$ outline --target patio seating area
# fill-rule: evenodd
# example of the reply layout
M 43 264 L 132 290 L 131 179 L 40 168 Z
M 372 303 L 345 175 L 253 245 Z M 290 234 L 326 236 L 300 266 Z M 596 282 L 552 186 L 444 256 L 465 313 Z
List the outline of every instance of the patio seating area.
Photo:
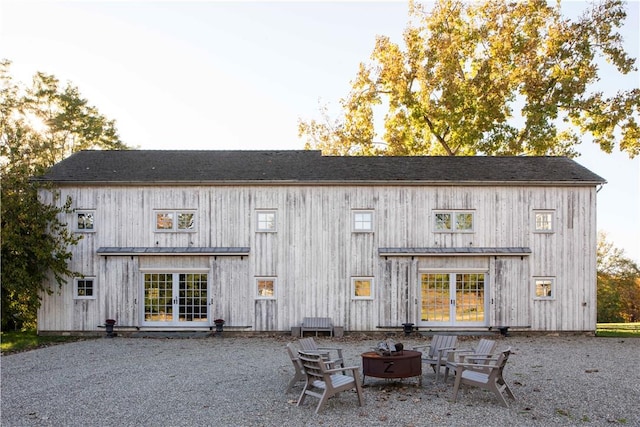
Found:
M 321 410 L 316 414 L 318 400 L 307 397 L 306 403 L 296 406 L 305 380 L 296 381 L 289 393 L 285 392 L 294 375 L 294 366 L 285 348 L 290 343 L 298 351 L 298 337 L 280 336 L 276 337 L 218 337 L 182 339 L 126 338 L 100 338 L 47 347 L 27 352 L 2 356 L 2 408 L 0 421 L 3 426 L 76 425 L 110 426 L 115 425 L 174 425 L 281 426 L 284 420 L 289 425 L 375 425 L 396 426 L 419 425 L 502 425 L 533 426 L 564 425 L 640 425 L 640 409 L 636 403 L 640 391 L 640 375 L 635 367 L 640 349 L 640 340 L 578 336 L 496 336 L 497 349 L 512 348 L 502 376 L 516 397 L 505 408 L 494 393 L 475 386 L 461 384 L 456 403 L 453 399 L 454 381 L 435 381 L 435 372 L 424 364 L 422 386 L 411 378 L 400 379 L 368 378 L 363 388 L 364 406 L 360 406 L 356 390 L 346 390 L 328 399 Z M 381 340 L 372 337 L 348 335 L 342 338 L 316 338 L 317 347 L 341 348 L 345 367 L 362 366 L 362 353 L 372 351 Z M 431 338 L 414 334 L 406 338 L 398 334 L 395 339 L 409 349 L 430 343 Z M 457 348 L 476 348 L 479 341 L 476 337 L 458 336 Z

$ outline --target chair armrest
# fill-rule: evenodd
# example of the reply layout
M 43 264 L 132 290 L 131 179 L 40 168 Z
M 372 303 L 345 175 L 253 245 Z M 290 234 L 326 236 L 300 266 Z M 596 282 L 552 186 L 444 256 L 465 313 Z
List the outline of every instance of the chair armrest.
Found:
M 444 348 L 439 348 L 438 351 L 439 358 L 442 358 L 444 354 L 449 354 L 447 353 L 456 349 L 456 347 L 442 347 Z
M 429 344 L 425 344 L 427 345 L 422 345 L 414 346 L 413 345 L 412 350 L 424 349 L 429 348 L 432 346 Z
M 360 369 L 360 367 L 358 366 L 349 366 L 351 367 L 338 368 L 334 368 L 326 370 L 324 371 L 327 373 L 342 372 L 348 370 L 356 371 Z
M 468 354 L 463 356 L 464 359 L 470 359 L 479 360 L 483 362 L 484 363 L 494 362 L 498 360 L 499 356 L 493 355 L 495 354 Z M 473 363 L 477 364 L 476 362 Z
M 462 362 L 465 356 L 465 354 L 473 353 L 473 349 L 455 349 L 447 351 L 447 360 L 450 362 L 455 362 L 457 357 L 459 362 Z
M 461 355 L 461 359 L 468 360 L 497 360 L 497 358 L 492 354 L 477 354 L 473 353 L 471 354 L 465 354 Z
M 470 363 L 469 363 L 459 363 L 455 364 L 457 368 L 463 368 L 460 370 L 466 370 L 464 369 L 473 370 L 490 370 L 498 368 L 497 365 L 493 364 Z
M 452 349 L 454 350 L 449 350 L 449 352 L 456 353 L 463 352 L 472 353 L 473 351 L 473 349 Z

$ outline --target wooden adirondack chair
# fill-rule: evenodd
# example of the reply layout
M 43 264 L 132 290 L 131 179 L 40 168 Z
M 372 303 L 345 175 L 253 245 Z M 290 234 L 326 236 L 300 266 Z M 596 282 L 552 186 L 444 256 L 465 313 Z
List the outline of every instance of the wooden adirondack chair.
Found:
M 349 390 L 355 388 L 357 393 L 360 407 L 364 405 L 364 398 L 359 375 L 359 367 L 355 366 L 330 369 L 325 361 L 320 354 L 309 352 L 299 351 L 299 358 L 303 366 L 306 377 L 306 382 L 303 390 L 297 402 L 297 406 L 302 405 L 307 395 L 320 399 L 315 411 L 316 415 L 321 410 L 329 398 L 342 391 Z M 346 375 L 339 373 L 343 371 L 351 371 L 353 375 Z
M 286 393 L 289 393 L 293 387 L 297 382 L 305 380 L 306 377 L 302 363 L 299 358 L 297 354 L 297 348 L 296 350 L 291 342 L 286 345 L 286 350 L 291 360 L 294 367 L 294 377 L 290 381 L 286 390 Z
M 307 338 L 302 338 L 297 341 L 301 349 L 306 352 L 313 352 L 321 354 L 325 360 L 329 362 L 333 366 L 337 365 L 344 366 L 344 360 L 343 353 L 341 348 L 333 347 L 318 347 L 315 341 L 312 337 Z
M 433 336 L 430 344 L 413 347 L 414 350 L 421 350 L 423 353 L 422 361 L 430 365 L 433 369 L 436 375 L 436 381 L 439 379 L 440 368 L 446 366 L 449 351 L 455 350 L 457 342 L 457 336 L 453 335 L 441 335 L 437 334 Z M 425 348 L 428 348 L 425 353 Z
M 508 407 L 508 403 L 503 393 L 505 393 L 512 399 L 516 400 L 513 394 L 503 378 L 503 370 L 511 352 L 510 347 L 500 353 L 500 355 L 492 360 L 486 360 L 482 363 L 470 363 L 472 364 L 461 363 L 457 365 L 453 394 L 453 401 L 456 402 L 459 389 L 462 384 L 474 386 L 491 391 L 498 396 L 503 406 Z
M 460 363 L 482 363 L 487 358 L 492 356 L 498 343 L 495 340 L 485 339 L 484 338 L 479 341 L 477 346 L 472 349 L 459 349 L 453 350 L 448 353 L 448 358 L 446 363 L 444 377 L 443 381 L 446 382 L 448 378 L 449 370 L 452 369 L 455 375 L 457 365 Z

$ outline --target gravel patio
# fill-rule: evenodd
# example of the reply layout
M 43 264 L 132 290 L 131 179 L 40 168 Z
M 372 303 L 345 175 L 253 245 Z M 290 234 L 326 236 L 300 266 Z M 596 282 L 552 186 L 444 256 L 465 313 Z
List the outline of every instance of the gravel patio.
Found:
M 422 388 L 412 378 L 394 381 L 367 377 L 365 392 L 366 406 L 358 407 L 355 393 L 348 392 L 331 399 L 321 414 L 314 415 L 316 400 L 309 397 L 303 406 L 297 407 L 296 402 L 302 383 L 287 395 L 283 392 L 294 371 L 285 349 L 285 343 L 296 340 L 290 337 L 232 337 L 225 336 L 193 339 L 101 338 L 58 345 L 22 353 L 6 355 L 1 358 L 2 387 L 1 426 L 282 426 L 347 426 L 502 425 L 532 426 L 553 425 L 618 425 L 640 426 L 640 339 L 600 338 L 584 336 L 524 336 L 498 337 L 498 350 L 511 346 L 512 352 L 504 377 L 518 399 L 508 408 L 502 407 L 491 393 L 464 387 L 457 403 L 451 401 L 453 381 L 436 383 L 432 370 L 424 368 Z M 347 364 L 361 366 L 360 354 L 376 346 L 380 340 L 362 335 L 331 339 L 317 338 L 318 344 L 343 348 Z M 405 337 L 398 334 L 395 339 L 406 347 L 429 343 L 429 338 L 418 336 Z M 461 346 L 473 346 L 478 337 L 462 338 Z

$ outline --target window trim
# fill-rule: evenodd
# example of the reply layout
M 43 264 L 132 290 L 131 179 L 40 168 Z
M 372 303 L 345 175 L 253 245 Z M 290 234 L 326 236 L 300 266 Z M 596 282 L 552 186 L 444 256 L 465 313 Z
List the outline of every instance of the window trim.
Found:
M 533 227 L 534 233 L 548 234 L 555 233 L 556 218 L 555 217 L 555 211 L 553 210 L 538 209 L 533 211 Z M 537 218 L 538 214 L 546 214 L 550 215 L 550 229 L 546 230 L 547 229 L 538 229 L 538 223 Z
M 154 225 L 154 232 L 161 233 L 195 233 L 197 230 L 197 211 L 192 209 L 154 209 L 152 221 Z M 173 219 L 172 228 L 162 229 L 158 228 L 158 214 L 173 214 Z M 178 228 L 178 217 L 182 214 L 193 214 L 193 228 L 188 229 Z
M 275 300 L 277 297 L 277 278 L 272 276 L 260 276 L 255 278 L 255 299 L 262 300 Z M 259 284 L 260 281 L 271 281 L 273 284 L 273 295 L 260 295 L 260 291 Z
M 475 233 L 475 210 L 466 210 L 432 210 L 433 228 L 433 233 Z M 471 229 L 458 229 L 457 227 L 456 214 L 471 214 Z M 438 223 L 436 218 L 438 214 L 448 214 L 452 216 L 451 221 L 451 229 L 438 229 L 437 225 Z
M 539 277 L 533 277 L 533 296 L 534 300 L 547 301 L 556 299 L 556 283 L 554 277 L 548 277 L 543 276 Z M 550 289 L 549 290 L 550 294 L 546 296 L 538 296 L 537 293 L 538 282 L 549 282 Z
M 276 233 L 278 228 L 278 219 L 277 210 L 273 209 L 258 209 L 256 211 L 255 222 L 256 232 L 265 233 Z M 273 228 L 264 228 L 260 226 L 261 222 L 259 217 L 264 214 L 273 214 Z
M 94 300 L 97 298 L 96 293 L 97 292 L 96 279 L 94 276 L 87 276 L 83 277 L 75 277 L 73 285 L 73 300 Z M 90 296 L 83 295 L 79 295 L 78 290 L 78 286 L 80 281 L 92 281 L 92 288 L 93 294 Z
M 351 229 L 353 233 L 373 233 L 375 225 L 375 214 L 373 210 L 369 209 L 353 209 L 351 212 Z M 356 225 L 357 221 L 356 220 L 356 215 L 362 215 L 367 213 L 370 217 L 370 222 L 369 220 L 370 228 L 357 228 Z
M 374 277 L 370 276 L 355 276 L 351 278 L 351 300 L 375 300 L 375 281 Z M 370 281 L 370 296 L 356 296 L 356 281 Z
M 79 209 L 74 211 L 74 231 L 80 233 L 95 233 L 96 229 L 96 211 L 92 209 Z M 92 215 L 93 219 L 93 227 L 90 229 L 85 229 L 87 228 L 82 229 L 78 227 L 78 220 L 80 214 L 88 214 Z

